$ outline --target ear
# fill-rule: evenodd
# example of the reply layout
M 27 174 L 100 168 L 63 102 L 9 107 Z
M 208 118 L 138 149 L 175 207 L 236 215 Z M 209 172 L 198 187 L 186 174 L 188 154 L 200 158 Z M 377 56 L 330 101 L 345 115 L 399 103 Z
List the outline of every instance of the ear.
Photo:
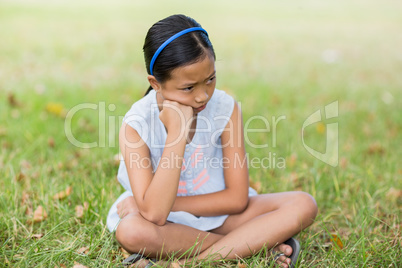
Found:
M 156 91 L 162 90 L 160 89 L 162 88 L 161 85 L 156 79 L 153 75 L 148 75 L 148 77 L 147 78 L 152 88 Z

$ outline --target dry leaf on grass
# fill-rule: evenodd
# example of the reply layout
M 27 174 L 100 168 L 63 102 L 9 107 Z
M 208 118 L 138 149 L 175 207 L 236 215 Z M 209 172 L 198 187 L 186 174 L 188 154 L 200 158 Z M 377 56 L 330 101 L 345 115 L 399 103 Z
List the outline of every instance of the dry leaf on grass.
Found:
M 296 172 L 292 172 L 290 175 L 290 180 L 293 184 L 297 184 L 299 180 L 299 177 L 297 173 Z
M 47 104 L 45 110 L 49 113 L 57 116 L 60 117 L 64 118 L 66 114 L 66 112 L 63 105 L 59 103 L 53 103 L 51 102 Z
M 326 131 L 326 126 L 323 122 L 319 122 L 318 124 L 317 122 L 316 129 L 317 133 L 322 134 L 324 134 Z
M 240 260 L 237 265 L 237 268 L 247 268 L 247 265 L 243 263 L 240 263 Z
M 22 194 L 21 203 L 22 207 L 24 205 L 29 205 L 30 203 L 29 201 L 30 197 L 28 193 L 24 191 Z
M 53 137 L 49 137 L 48 141 L 48 145 L 49 147 L 54 148 L 55 146 L 55 142 Z
M 89 247 L 82 247 L 76 251 L 80 254 L 84 254 L 87 255 L 89 252 Z
M 88 267 L 81 264 L 77 262 L 74 262 L 74 264 L 73 268 L 88 268 Z
M 79 165 L 79 163 L 78 159 L 75 158 L 71 160 L 66 164 L 66 168 L 70 170 L 71 170 L 75 168 Z
M 45 235 L 43 234 L 35 234 L 30 237 L 33 238 L 39 239 L 43 237 Z
M 63 264 L 58 264 L 60 265 L 55 265 L 55 267 L 53 268 L 67 268 L 67 266 Z
M 339 162 L 339 166 L 343 169 L 346 169 L 348 165 L 348 160 L 344 157 L 342 157 Z
M 58 162 L 57 167 L 60 171 L 61 170 L 64 168 L 64 164 L 62 162 Z
M 81 205 L 77 205 L 75 208 L 75 214 L 77 218 L 82 218 L 84 214 L 85 210 L 87 210 L 89 206 L 89 203 L 88 202 L 84 202 L 84 206 Z
M 128 258 L 130 255 L 124 248 L 120 247 L 120 249 L 121 253 L 124 258 Z
M 19 182 L 24 181 L 27 177 L 23 171 L 19 172 L 20 173 L 16 176 L 16 180 Z
M 84 214 L 84 207 L 80 205 L 77 205 L 75 208 L 75 214 L 77 218 L 82 218 Z
M 9 93 L 8 96 L 8 102 L 11 107 L 17 107 L 21 106 L 19 102 L 16 99 L 14 94 L 13 93 Z
M 26 160 L 22 160 L 20 164 L 21 168 L 27 170 L 31 169 L 32 167 L 32 166 L 30 162 Z
M 377 142 L 372 144 L 371 144 L 367 150 L 367 153 L 370 154 L 383 154 L 385 151 L 384 147 L 379 143 Z
M 395 201 L 401 198 L 402 198 L 402 190 L 395 189 L 394 187 L 391 187 L 386 194 L 386 198 L 391 201 Z
M 339 249 L 343 249 L 344 247 L 344 246 L 341 240 L 338 236 L 339 235 L 333 234 L 331 234 L 332 238 L 331 239 L 338 247 Z
M 55 200 L 61 200 L 69 196 L 72 192 L 72 186 L 68 186 L 66 190 L 60 192 L 54 195 L 53 198 Z
M 48 216 L 44 208 L 40 205 L 36 209 L 33 214 L 33 218 L 28 220 L 29 223 L 36 223 L 44 221 L 47 217 Z M 29 215 L 31 214 L 27 207 L 27 209 L 26 214 Z
M 291 168 L 295 166 L 297 159 L 297 155 L 295 154 L 293 154 L 289 156 L 286 162 L 287 166 L 289 166 Z

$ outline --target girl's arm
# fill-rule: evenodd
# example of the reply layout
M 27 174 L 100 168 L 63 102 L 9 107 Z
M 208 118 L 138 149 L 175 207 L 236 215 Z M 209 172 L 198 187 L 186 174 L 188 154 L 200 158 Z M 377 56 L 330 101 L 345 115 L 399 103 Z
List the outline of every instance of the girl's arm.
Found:
M 175 211 L 186 211 L 198 216 L 214 216 L 228 214 L 236 214 L 241 212 L 247 207 L 248 201 L 248 192 L 249 182 L 248 169 L 244 144 L 243 125 L 241 111 L 236 102 L 234 108 L 231 118 L 221 136 L 221 140 L 223 147 L 223 156 L 226 160 L 224 168 L 224 176 L 226 189 L 219 192 L 201 195 L 181 197 L 177 197 L 172 210 Z
M 136 130 L 123 123 L 119 136 L 120 145 L 136 204 L 141 215 L 146 219 L 158 225 L 164 225 L 176 199 L 177 192 L 183 158 L 189 126 L 188 122 L 191 118 L 193 113 L 192 109 L 174 102 L 164 101 L 164 108 L 166 103 L 176 107 L 183 112 L 184 117 L 179 117 L 178 109 L 165 108 L 160 112 L 160 117 L 167 129 L 167 137 L 166 144 L 172 144 L 164 148 L 162 159 L 171 161 L 164 167 L 158 166 L 154 175 L 153 174 L 149 149 Z

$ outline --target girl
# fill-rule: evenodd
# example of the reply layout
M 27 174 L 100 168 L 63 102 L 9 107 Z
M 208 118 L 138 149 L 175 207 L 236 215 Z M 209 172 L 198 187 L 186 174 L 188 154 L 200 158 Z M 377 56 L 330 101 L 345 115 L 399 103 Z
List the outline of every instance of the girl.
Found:
M 113 205 L 107 219 L 108 228 L 116 233 L 116 239 L 127 252 L 143 254 L 132 255 L 135 261 L 142 257 L 165 257 L 174 253 L 187 259 L 221 258 L 234 259 L 253 255 L 264 247 L 273 248 L 279 253 L 276 261 L 284 267 L 295 264 L 299 249 L 295 239 L 288 239 L 313 223 L 317 213 L 315 199 L 303 192 L 289 192 L 258 195 L 249 185 L 248 169 L 246 160 L 241 113 L 239 106 L 228 94 L 215 88 L 216 81 L 215 54 L 207 33 L 196 21 L 183 15 L 173 15 L 156 23 L 149 29 L 143 47 L 150 86 L 144 97 L 133 105 L 124 118 L 119 137 L 123 160 L 118 170 L 118 179 L 126 190 Z

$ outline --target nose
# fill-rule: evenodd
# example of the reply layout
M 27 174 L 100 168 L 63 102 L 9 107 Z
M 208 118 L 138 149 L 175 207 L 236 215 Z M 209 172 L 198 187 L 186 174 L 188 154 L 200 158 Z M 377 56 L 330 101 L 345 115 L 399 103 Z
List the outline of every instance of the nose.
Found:
M 195 101 L 198 103 L 203 103 L 207 101 L 205 100 L 207 100 L 209 96 L 206 89 L 200 89 L 195 98 Z

